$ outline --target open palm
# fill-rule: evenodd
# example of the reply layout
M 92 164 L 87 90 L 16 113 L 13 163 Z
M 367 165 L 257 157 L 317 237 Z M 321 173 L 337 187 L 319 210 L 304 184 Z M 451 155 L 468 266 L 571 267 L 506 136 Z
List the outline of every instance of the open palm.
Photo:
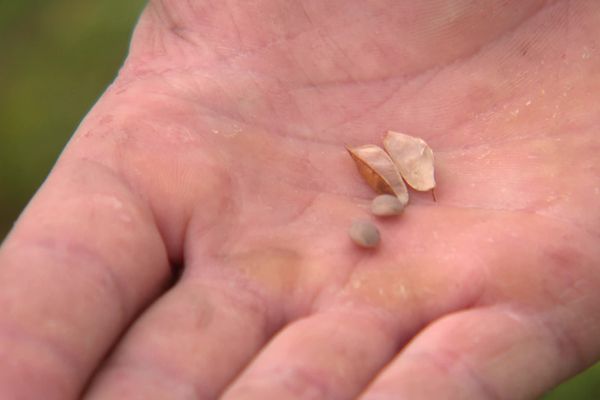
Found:
M 20 219 L 0 251 L 0 391 L 11 398 L 170 399 L 265 399 L 532 398 L 594 362 L 600 353 L 600 253 L 599 170 L 600 6 L 593 1 L 292 1 L 220 2 L 157 0 L 148 5 L 136 31 L 129 57 L 119 76 L 79 128 L 49 178 Z M 360 178 L 343 145 L 379 144 L 388 128 L 425 138 L 436 153 L 437 201 L 416 192 L 401 218 L 376 221 L 382 232 L 382 244 L 374 251 L 356 248 L 345 233 L 354 217 L 366 217 L 373 193 Z

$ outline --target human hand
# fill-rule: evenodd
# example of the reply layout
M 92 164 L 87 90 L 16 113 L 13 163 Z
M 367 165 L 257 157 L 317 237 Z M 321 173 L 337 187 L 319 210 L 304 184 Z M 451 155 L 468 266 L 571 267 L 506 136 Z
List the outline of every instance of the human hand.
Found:
M 121 73 L 79 128 L 47 180 L 0 249 L 0 392 L 12 399 L 68 399 L 82 395 L 90 399 L 186 399 L 190 398 L 263 399 L 532 398 L 597 360 L 600 353 L 599 211 L 598 100 L 600 8 L 593 1 L 468 1 L 288 2 L 269 0 L 242 3 L 156 0 L 146 9 L 134 36 L 130 55 Z M 361 180 L 343 145 L 378 144 L 388 128 L 425 138 L 436 153 L 437 204 L 427 195 L 411 193 L 411 203 L 400 218 L 378 222 L 383 242 L 374 252 L 356 248 L 346 234 L 352 218 L 366 216 L 372 193 Z M 182 275 L 174 282 L 171 269 L 182 265 Z

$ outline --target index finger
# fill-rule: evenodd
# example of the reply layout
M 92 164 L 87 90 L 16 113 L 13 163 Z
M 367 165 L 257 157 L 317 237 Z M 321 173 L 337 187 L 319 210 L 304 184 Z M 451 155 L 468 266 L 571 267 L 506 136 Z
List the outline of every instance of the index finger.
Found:
M 169 267 L 166 250 L 149 208 L 109 166 L 84 158 L 64 157 L 25 211 L 0 249 L 0 360 L 0 392 L 7 398 L 28 398 L 61 399 L 76 398 L 98 364 L 124 329 L 144 305 L 159 293 L 169 278 Z

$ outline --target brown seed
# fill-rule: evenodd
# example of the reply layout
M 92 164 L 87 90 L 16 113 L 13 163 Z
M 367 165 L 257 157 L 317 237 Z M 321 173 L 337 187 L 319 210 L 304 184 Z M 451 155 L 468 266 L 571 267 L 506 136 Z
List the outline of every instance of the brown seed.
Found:
M 400 202 L 396 196 L 386 194 L 376 196 L 371 205 L 371 211 L 374 215 L 382 217 L 400 215 L 406 206 Z
M 371 221 L 365 220 L 354 220 L 348 232 L 351 239 L 358 245 L 362 247 L 368 248 L 372 248 L 377 246 L 380 241 L 380 234 L 378 229 Z
M 373 145 L 366 145 L 354 148 L 346 148 L 357 165 L 358 170 L 368 184 L 378 193 L 384 193 L 393 194 L 397 196 L 400 202 L 404 205 L 408 203 L 408 191 L 397 169 L 389 155 L 380 147 Z
M 390 156 L 406 183 L 416 190 L 421 191 L 425 191 L 433 189 L 436 185 L 434 175 L 434 159 L 433 152 L 424 140 L 397 132 L 389 131 L 384 139 L 384 147 Z

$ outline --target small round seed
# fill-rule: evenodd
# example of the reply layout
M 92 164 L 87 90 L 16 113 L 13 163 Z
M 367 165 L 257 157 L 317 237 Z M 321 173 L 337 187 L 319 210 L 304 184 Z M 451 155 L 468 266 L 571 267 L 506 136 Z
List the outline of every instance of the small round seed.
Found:
M 371 211 L 374 215 L 382 217 L 400 215 L 404 209 L 405 205 L 395 196 L 387 194 L 383 194 L 376 197 L 373 201 L 371 205 Z
M 362 247 L 368 248 L 372 248 L 378 245 L 380 238 L 380 234 L 378 229 L 371 221 L 365 220 L 354 220 L 349 230 L 349 235 L 352 240 L 358 245 Z

